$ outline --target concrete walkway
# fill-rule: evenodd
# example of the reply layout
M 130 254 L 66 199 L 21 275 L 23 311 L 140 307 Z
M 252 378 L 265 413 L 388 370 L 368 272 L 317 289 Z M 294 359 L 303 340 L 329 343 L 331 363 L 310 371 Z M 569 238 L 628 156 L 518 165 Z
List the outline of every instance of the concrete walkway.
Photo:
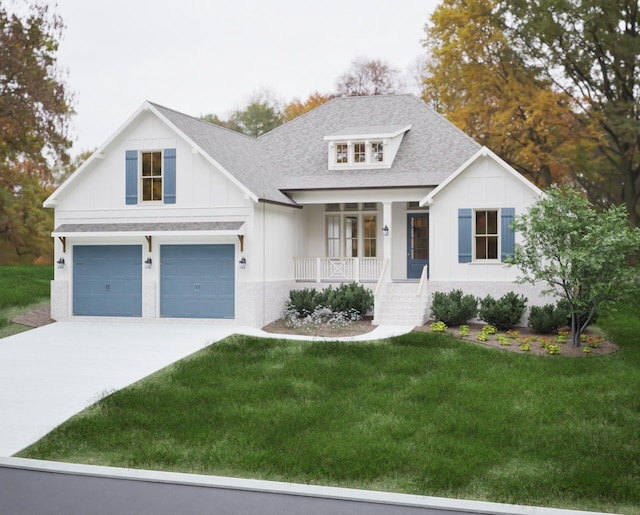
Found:
M 69 418 L 108 394 L 125 387 L 183 358 L 212 343 L 235 333 L 267 337 L 279 337 L 291 339 L 316 340 L 324 338 L 269 334 L 254 328 L 205 324 L 169 323 L 136 323 L 116 321 L 73 321 L 51 324 L 0 340 L 0 456 L 11 456 L 39 439 Z M 379 326 L 368 334 L 341 339 L 347 341 L 363 341 L 390 337 L 411 331 L 411 327 Z

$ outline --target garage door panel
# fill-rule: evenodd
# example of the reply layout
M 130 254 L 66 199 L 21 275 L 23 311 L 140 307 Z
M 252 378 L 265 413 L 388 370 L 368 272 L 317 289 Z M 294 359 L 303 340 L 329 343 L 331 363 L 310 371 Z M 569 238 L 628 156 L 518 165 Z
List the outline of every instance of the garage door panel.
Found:
M 235 245 L 161 245 L 161 317 L 206 318 L 233 318 L 235 309 Z
M 127 316 L 136 317 L 142 315 L 142 245 L 84 245 L 73 247 L 73 315 L 98 316 Z

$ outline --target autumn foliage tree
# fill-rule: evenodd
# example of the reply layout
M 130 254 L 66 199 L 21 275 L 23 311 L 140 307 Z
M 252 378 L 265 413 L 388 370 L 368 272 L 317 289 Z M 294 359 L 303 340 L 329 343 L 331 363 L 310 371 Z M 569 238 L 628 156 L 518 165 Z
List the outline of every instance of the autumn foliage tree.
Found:
M 317 91 L 313 93 L 304 101 L 298 99 L 294 99 L 285 106 L 284 113 L 284 117 L 286 121 L 289 121 L 335 98 L 335 94 L 323 94 Z
M 490 148 L 539 186 L 544 187 L 554 182 L 561 182 L 569 175 L 575 142 L 581 139 L 586 128 L 576 119 L 570 96 L 553 88 L 551 82 L 523 60 L 504 32 L 499 0 L 444 0 L 434 12 L 426 29 L 427 36 L 423 43 L 430 53 L 427 69 L 423 99 L 473 138 Z
M 50 249 L 51 216 L 42 209 L 42 202 L 53 182 L 52 167 L 54 163 L 66 160 L 70 143 L 67 136 L 69 118 L 72 113 L 71 97 L 57 67 L 56 54 L 64 26 L 61 18 L 52 13 L 47 5 L 35 4 L 29 7 L 23 16 L 10 12 L 4 3 L 0 7 L 0 235 L 2 247 L 11 249 L 18 256 L 29 255 L 40 256 Z
M 584 0 L 580 1 L 534 0 L 511 0 L 502 2 L 502 10 L 509 37 L 516 49 L 531 66 L 536 65 L 548 80 L 554 82 L 579 108 L 581 116 L 590 123 L 598 126 L 605 136 L 596 141 L 607 165 L 604 181 L 601 173 L 585 173 L 580 179 L 589 189 L 602 184 L 592 195 L 604 196 L 611 203 L 624 202 L 629 218 L 634 225 L 640 225 L 640 9 L 637 0 Z

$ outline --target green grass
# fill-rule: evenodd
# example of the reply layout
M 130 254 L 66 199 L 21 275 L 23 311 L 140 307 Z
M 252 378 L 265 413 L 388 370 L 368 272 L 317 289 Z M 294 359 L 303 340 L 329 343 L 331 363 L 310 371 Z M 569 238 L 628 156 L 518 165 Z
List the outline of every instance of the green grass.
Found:
M 14 317 L 49 302 L 50 294 L 50 282 L 53 278 L 53 267 L 47 266 L 17 265 L 19 266 L 0 266 L 0 338 L 30 329 L 29 327 L 13 324 L 9 321 Z
M 20 454 L 24 457 L 138 468 L 158 469 L 340 486 L 533 505 L 640 514 L 640 308 L 637 299 L 623 310 L 603 317 L 602 326 L 620 346 L 620 352 L 606 357 L 575 359 L 518 355 L 444 337 L 420 332 L 381 342 L 350 343 L 285 341 L 234 336 L 212 346 L 127 389 L 108 396 Z

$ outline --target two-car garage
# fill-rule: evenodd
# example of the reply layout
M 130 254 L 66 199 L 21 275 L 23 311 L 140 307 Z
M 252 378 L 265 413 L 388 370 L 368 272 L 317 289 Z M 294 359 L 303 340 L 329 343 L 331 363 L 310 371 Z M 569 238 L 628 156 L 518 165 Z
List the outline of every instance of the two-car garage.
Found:
M 199 245 L 160 245 L 159 296 L 159 317 L 196 318 L 234 318 L 235 306 L 235 246 L 231 244 L 203 244 Z M 73 245 L 73 314 L 81 316 L 109 316 L 142 317 L 143 295 L 143 245 Z

